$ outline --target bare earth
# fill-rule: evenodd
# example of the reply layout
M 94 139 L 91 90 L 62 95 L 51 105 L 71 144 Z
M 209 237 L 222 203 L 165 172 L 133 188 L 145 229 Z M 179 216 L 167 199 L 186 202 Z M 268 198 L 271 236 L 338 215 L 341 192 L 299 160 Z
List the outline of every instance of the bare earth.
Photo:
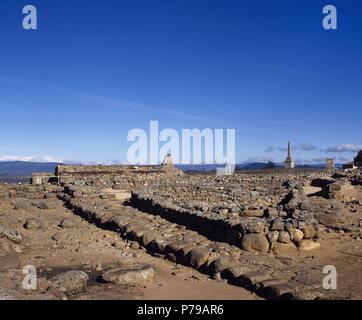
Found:
M 218 274 L 211 276 L 204 272 L 180 263 L 171 255 L 161 255 L 146 249 L 139 242 L 124 239 L 117 230 L 107 230 L 107 223 L 94 223 L 88 221 L 66 206 L 66 189 L 53 185 L 34 187 L 2 185 L 0 189 L 3 195 L 0 199 L 0 269 L 0 299 L 71 299 L 84 300 L 107 299 L 164 299 L 211 300 L 215 299 L 230 300 L 262 300 L 263 298 L 247 288 L 229 283 Z M 361 275 L 362 249 L 361 231 L 362 223 L 362 187 L 357 185 L 344 191 L 343 196 L 353 200 L 343 201 L 343 222 L 324 227 L 324 232 L 319 235 L 320 248 L 290 256 L 246 252 L 234 246 L 227 247 L 231 255 L 237 256 L 240 261 L 248 261 L 259 268 L 265 266 L 275 268 L 276 280 L 290 273 L 293 282 L 298 284 L 300 288 L 322 292 L 327 299 L 362 299 L 362 279 Z M 190 231 L 184 226 L 163 220 L 151 214 L 127 207 L 130 202 L 130 189 L 99 188 L 100 196 L 86 193 L 88 189 L 84 188 L 83 195 L 78 196 L 74 190 L 73 198 L 68 196 L 69 201 L 78 200 L 92 210 L 102 208 L 109 213 L 99 217 L 99 221 L 109 221 L 112 211 L 134 213 L 134 222 L 142 224 L 146 221 L 156 221 L 162 230 L 181 230 L 185 236 L 195 239 L 202 245 L 222 248 L 227 245 L 221 241 L 206 239 L 207 234 L 198 235 L 195 229 Z M 150 279 L 132 278 L 132 281 L 125 280 L 107 281 L 106 272 L 115 269 L 121 272 L 140 266 L 151 266 L 154 273 Z M 322 271 L 326 265 L 334 265 L 338 273 L 337 290 L 324 291 L 321 284 L 325 275 Z M 27 290 L 23 288 L 23 266 L 34 265 L 37 271 L 38 285 L 37 289 Z M 57 285 L 54 279 L 70 270 L 76 270 L 78 274 L 87 276 L 87 281 L 77 287 L 72 287 L 81 277 L 64 283 L 63 287 Z M 304 189 L 305 195 L 316 198 L 323 188 L 307 185 Z M 264 278 L 259 281 L 264 285 L 277 286 L 279 282 L 271 282 L 270 278 Z
M 221 299 L 229 300 L 252 299 L 261 299 L 254 294 L 240 287 L 232 286 L 221 280 L 213 280 L 191 268 L 178 265 L 169 261 L 153 257 L 145 252 L 142 248 L 136 249 L 130 248 L 131 242 L 126 242 L 115 232 L 100 229 L 75 215 L 64 207 L 61 201 L 54 199 L 55 208 L 35 211 L 25 209 L 19 210 L 7 210 L 6 214 L 0 214 L 0 222 L 5 223 L 15 229 L 21 230 L 22 234 L 31 239 L 31 245 L 19 254 L 20 266 L 35 265 L 38 270 L 38 277 L 45 277 L 50 278 L 60 272 L 71 270 L 85 270 L 90 276 L 90 283 L 78 293 L 68 295 L 68 299 L 174 299 L 200 299 L 204 300 Z M 97 280 L 104 270 L 111 269 L 136 259 L 140 263 L 150 264 L 156 269 L 155 281 L 148 284 L 131 286 L 123 286 L 108 284 L 101 284 Z M 28 299 L 51 299 L 66 298 L 62 293 L 56 292 L 45 295 L 38 292 L 21 290 L 21 286 L 24 276 L 21 269 L 0 270 L 0 295 L 15 293 L 13 298 Z M 34 230 L 34 231 L 24 229 L 23 224 L 27 218 L 39 218 L 45 221 L 47 226 L 45 231 Z M 75 221 L 76 226 L 70 229 L 58 227 L 63 218 L 70 218 Z M 57 236 L 62 240 L 57 243 L 52 237 Z

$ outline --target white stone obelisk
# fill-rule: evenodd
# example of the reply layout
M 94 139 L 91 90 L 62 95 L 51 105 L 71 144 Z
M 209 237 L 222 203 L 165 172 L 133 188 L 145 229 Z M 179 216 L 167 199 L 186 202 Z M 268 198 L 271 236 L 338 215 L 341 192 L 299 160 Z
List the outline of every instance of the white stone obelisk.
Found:
M 284 168 L 287 169 L 293 169 L 294 167 L 294 161 L 292 160 L 291 151 L 291 144 L 289 140 L 288 145 L 288 152 L 286 160 L 284 162 Z

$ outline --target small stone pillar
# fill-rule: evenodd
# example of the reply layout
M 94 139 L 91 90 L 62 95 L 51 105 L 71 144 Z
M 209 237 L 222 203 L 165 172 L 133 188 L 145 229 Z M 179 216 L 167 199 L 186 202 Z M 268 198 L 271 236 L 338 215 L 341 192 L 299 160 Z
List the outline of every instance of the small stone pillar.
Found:
M 164 159 L 161 165 L 165 167 L 166 175 L 170 177 L 174 175 L 174 167 L 172 159 L 171 154 L 167 154 Z
M 326 159 L 326 170 L 335 170 L 335 160 L 333 159 Z

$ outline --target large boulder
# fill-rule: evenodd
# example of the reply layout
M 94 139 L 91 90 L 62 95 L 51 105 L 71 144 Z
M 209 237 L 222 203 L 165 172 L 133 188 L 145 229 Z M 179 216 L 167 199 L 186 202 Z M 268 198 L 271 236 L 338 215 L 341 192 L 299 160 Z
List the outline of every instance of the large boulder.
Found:
M 269 250 L 269 242 L 265 236 L 261 234 L 245 234 L 242 240 L 241 246 L 243 250 L 251 252 L 258 252 L 267 253 Z
M 320 243 L 312 240 L 303 240 L 301 244 L 300 249 L 302 251 L 309 251 L 319 249 L 321 247 Z
M 81 289 L 86 286 L 87 283 L 89 279 L 88 275 L 84 271 L 76 270 L 72 270 L 57 275 L 48 280 L 49 281 L 51 289 L 53 289 L 58 290 L 62 292 L 67 293 L 73 292 Z
M 210 264 L 210 273 L 212 274 L 216 274 L 221 272 L 228 268 L 232 268 L 234 266 L 238 266 L 238 261 L 233 258 L 224 256 L 224 257 L 219 258 L 214 261 Z
M 292 256 L 297 254 L 297 249 L 295 245 L 291 242 L 287 244 L 285 243 L 276 242 L 274 245 L 273 250 L 274 254 L 278 256 Z
M 347 191 L 353 188 L 350 182 L 348 181 L 338 181 L 330 183 L 327 187 L 328 198 L 333 199 L 339 201 L 347 201 L 351 199 L 346 195 L 346 191 Z
M 277 218 L 275 219 L 274 219 L 271 225 L 270 230 L 273 231 L 283 231 L 284 229 L 284 223 L 281 219 Z
M 278 241 L 281 243 L 290 243 L 291 239 L 290 234 L 286 231 L 281 231 L 280 233 L 279 231 Z
M 18 199 L 14 201 L 13 204 L 15 210 L 23 210 L 21 209 L 25 210 L 30 208 L 31 206 L 31 204 L 28 199 Z
M 24 228 L 28 230 L 34 230 L 45 229 L 45 224 L 43 220 L 38 218 L 27 218 L 27 219 L 24 225 Z
M 69 218 L 65 218 L 60 222 L 60 226 L 64 229 L 68 229 L 75 228 L 77 225 L 77 221 L 75 219 Z
M 298 229 L 293 229 L 289 231 L 291 238 L 291 240 L 297 243 L 298 243 L 303 239 L 304 235 L 302 231 Z
M 199 268 L 207 263 L 210 257 L 209 250 L 202 248 L 197 248 L 193 249 L 187 254 L 186 259 L 189 264 L 193 267 L 195 268 Z
M 261 208 L 250 206 L 252 207 L 245 208 L 242 212 L 243 215 L 249 217 L 263 217 L 264 215 L 264 210 Z
M 255 220 L 257 219 L 250 221 L 247 226 L 247 229 L 248 233 L 252 233 L 261 234 L 265 233 L 265 229 L 266 229 L 265 225 L 265 221 L 261 219 Z
M 309 239 L 313 238 L 316 234 L 316 231 L 312 225 L 310 225 L 306 226 L 303 230 L 302 228 L 302 231 L 304 235 L 304 239 Z
M 116 269 L 112 269 L 105 272 L 102 276 L 102 280 L 106 282 L 120 284 L 142 284 L 154 280 L 154 270 L 152 266 L 146 265 L 140 265 L 123 269 L 122 268 Z
M 15 230 L 13 230 L 4 225 L 0 224 L 0 237 L 4 237 L 11 241 L 16 243 L 20 243 L 21 242 L 23 238 L 21 234 L 17 231 Z

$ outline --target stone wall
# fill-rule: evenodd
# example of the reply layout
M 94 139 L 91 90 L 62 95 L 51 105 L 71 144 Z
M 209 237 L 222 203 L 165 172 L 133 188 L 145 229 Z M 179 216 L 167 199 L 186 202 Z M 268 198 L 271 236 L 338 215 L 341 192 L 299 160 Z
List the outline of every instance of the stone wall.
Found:
M 79 175 L 108 174 L 116 174 L 128 172 L 136 172 L 140 173 L 151 172 L 159 172 L 164 170 L 164 168 L 160 166 L 137 166 L 115 165 L 108 166 L 102 165 L 85 166 L 67 165 L 59 165 L 56 169 L 56 175 L 62 176 L 63 175 Z
M 321 247 L 317 241 L 319 226 L 312 213 L 308 211 L 310 205 L 304 194 L 295 189 L 291 189 L 284 202 L 283 209 L 287 211 L 292 218 L 286 220 L 278 216 L 277 210 L 271 210 L 262 213 L 263 217 L 259 217 L 259 211 L 256 210 L 247 217 L 243 218 L 238 221 L 220 218 L 211 215 L 180 207 L 168 201 L 143 192 L 132 192 L 131 202 L 132 206 L 146 212 L 154 214 L 166 219 L 172 222 L 186 226 L 189 230 L 194 230 L 214 241 L 220 241 L 235 245 L 247 251 L 268 253 L 273 252 L 278 255 L 292 255 L 297 253 L 298 249 L 301 251 L 307 251 Z M 305 211 L 298 210 L 299 207 L 303 207 Z
M 140 166 L 118 165 L 112 165 L 108 166 L 102 165 L 85 166 L 81 165 L 60 165 L 56 167 L 55 175 L 59 177 L 59 183 L 67 183 L 81 179 L 90 177 L 90 178 L 94 177 L 107 179 L 111 179 L 117 176 L 123 176 L 135 174 L 139 175 L 146 174 L 166 174 L 166 166 Z M 174 169 L 174 175 L 182 175 L 183 173 L 180 169 Z
M 46 184 L 50 182 L 52 182 L 52 180 L 56 180 L 56 176 L 55 178 L 54 174 L 48 173 L 32 173 L 31 182 L 31 184 L 36 185 L 41 185 Z

